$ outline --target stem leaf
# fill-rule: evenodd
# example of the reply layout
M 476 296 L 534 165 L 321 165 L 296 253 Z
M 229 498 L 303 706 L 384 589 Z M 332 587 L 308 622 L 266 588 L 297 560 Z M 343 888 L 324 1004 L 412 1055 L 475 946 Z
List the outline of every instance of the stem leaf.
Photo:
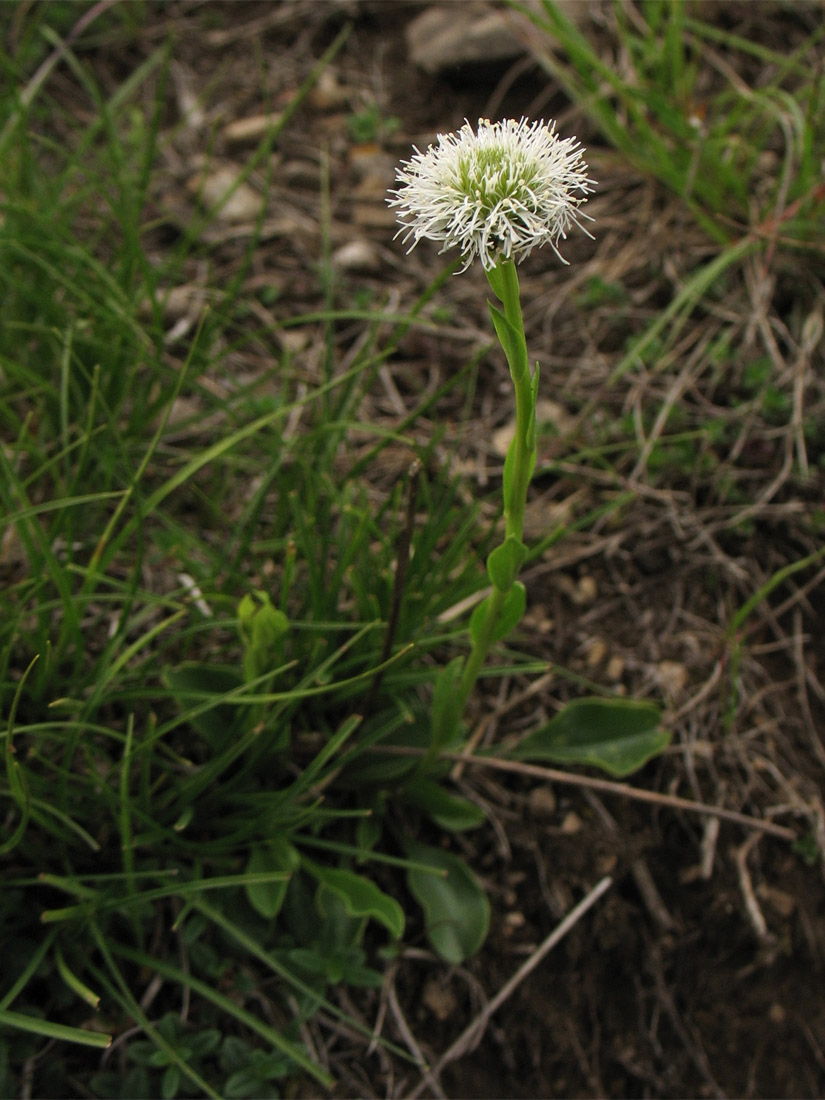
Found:
M 524 337 L 499 309 L 492 304 L 488 303 L 494 327 L 507 359 L 513 381 L 517 386 L 529 373 L 529 367 Z
M 526 589 L 521 582 L 515 581 L 506 594 L 499 614 L 490 634 L 489 644 L 493 644 L 503 639 L 520 621 L 526 608 Z M 494 595 L 492 594 L 475 608 L 470 620 L 469 629 L 471 641 L 474 647 L 481 637 Z
M 502 273 L 499 267 L 485 271 L 489 284 L 494 293 L 499 300 L 503 302 L 504 296 L 504 282 Z
M 492 551 L 487 560 L 487 572 L 493 585 L 505 592 L 509 591 L 516 579 L 527 554 L 527 548 L 523 542 L 514 535 L 509 535 L 504 542 Z
M 506 637 L 519 622 L 523 616 L 526 608 L 526 590 L 522 582 L 516 580 L 505 598 L 500 617 L 493 631 L 492 642 L 497 642 Z

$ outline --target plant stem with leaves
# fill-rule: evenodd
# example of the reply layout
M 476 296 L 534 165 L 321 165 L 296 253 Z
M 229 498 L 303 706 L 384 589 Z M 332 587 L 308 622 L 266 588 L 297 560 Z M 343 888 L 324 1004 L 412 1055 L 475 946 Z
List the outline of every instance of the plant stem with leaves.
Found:
M 458 688 L 458 716 L 462 714 L 492 644 L 506 635 L 522 617 L 525 606 L 525 589 L 517 577 L 527 552 L 523 540 L 524 519 L 528 487 L 536 462 L 535 408 L 539 376 L 538 363 L 532 376 L 529 366 L 516 267 L 512 260 L 503 260 L 486 274 L 491 287 L 503 306 L 503 311 L 490 303 L 492 319 L 507 358 L 515 394 L 515 432 L 506 456 L 503 483 L 505 526 L 505 540 L 488 556 L 487 569 L 492 586 L 491 592 L 475 611 L 470 622 L 471 649 L 461 675 Z
M 517 576 L 526 556 L 523 533 L 527 491 L 536 461 L 535 410 L 539 371 L 530 374 L 516 265 L 535 248 L 548 243 L 559 256 L 558 243 L 573 225 L 583 229 L 579 208 L 592 188 L 580 145 L 574 138 L 560 139 L 554 125 L 522 119 L 492 123 L 480 118 L 476 132 L 468 123 L 456 134 L 438 136 L 438 144 L 414 155 L 396 174 L 401 187 L 392 192 L 391 205 L 396 206 L 404 239 L 443 241 L 443 249 L 459 247 L 466 267 L 478 256 L 491 287 L 502 308 L 490 303 L 492 321 L 507 358 L 515 391 L 516 431 L 506 457 L 503 476 L 505 539 L 487 558 L 487 572 L 493 588 L 473 613 L 469 626 L 471 648 L 466 660 L 457 657 L 437 677 L 434 690 L 430 758 L 459 733 L 461 718 L 491 646 L 505 637 L 524 615 L 526 592 Z

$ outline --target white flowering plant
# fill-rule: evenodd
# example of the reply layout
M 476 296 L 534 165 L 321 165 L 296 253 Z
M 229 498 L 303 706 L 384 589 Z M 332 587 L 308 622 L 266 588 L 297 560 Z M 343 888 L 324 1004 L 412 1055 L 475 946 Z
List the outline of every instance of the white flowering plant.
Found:
M 394 190 L 390 205 L 395 206 L 405 242 L 412 238 L 413 246 L 422 238 L 444 242 L 442 252 L 454 246 L 460 249 L 466 269 L 478 255 L 488 276 L 506 261 L 520 262 L 535 248 L 548 243 L 564 263 L 557 246 L 573 225 L 582 229 L 579 208 L 593 188 L 579 143 L 574 138 L 559 139 L 554 125 L 522 119 L 492 123 L 481 119 L 476 132 L 467 122 L 457 134 L 438 135 L 438 144 L 416 154 L 396 173 L 400 187 Z
M 503 541 L 488 555 L 486 567 L 491 589 L 469 619 L 469 655 L 456 657 L 439 673 L 434 690 L 430 758 L 462 737 L 462 717 L 491 646 L 504 639 L 522 618 L 526 605 L 526 590 L 518 575 L 529 551 L 523 541 L 526 500 L 536 461 L 536 408 L 540 366 L 530 369 L 516 266 L 537 248 L 548 244 L 562 263 L 567 263 L 558 247 L 573 226 L 590 235 L 582 220 L 591 220 L 580 208 L 594 188 L 578 140 L 558 136 L 554 124 L 524 119 L 493 122 L 481 118 L 475 130 L 468 121 L 457 133 L 437 136 L 437 143 L 401 165 L 389 202 L 396 210 L 403 240 L 413 248 L 423 239 L 442 243 L 441 251 L 458 248 L 466 269 L 478 258 L 499 305 L 489 303 L 491 318 L 508 363 L 513 384 L 516 428 L 505 459 L 502 481 L 505 528 Z M 523 757 L 595 764 L 619 776 L 629 773 L 665 746 L 668 734 L 658 728 L 658 709 L 651 704 L 615 699 L 583 699 L 570 704 L 545 727 L 528 736 L 517 751 Z

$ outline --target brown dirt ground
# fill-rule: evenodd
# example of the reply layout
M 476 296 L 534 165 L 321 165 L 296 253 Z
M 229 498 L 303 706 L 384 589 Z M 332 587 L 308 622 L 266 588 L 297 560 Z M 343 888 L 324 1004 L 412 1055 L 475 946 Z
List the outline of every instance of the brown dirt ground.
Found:
M 810 270 L 802 278 L 781 251 L 769 272 L 757 260 L 735 278 L 719 308 L 690 319 L 662 371 L 640 366 L 610 388 L 606 381 L 625 345 L 671 299 L 684 276 L 713 251 L 680 202 L 607 149 L 558 88 L 532 65 L 466 68 L 448 78 L 427 76 L 410 64 L 402 34 L 419 4 L 278 2 L 155 5 L 138 45 L 89 52 L 102 80 L 112 85 L 171 30 L 176 38 L 173 92 L 157 207 L 191 217 L 191 181 L 205 133 L 216 134 L 215 156 L 230 164 L 248 155 L 221 136 L 227 122 L 284 107 L 342 25 L 352 30 L 323 83 L 284 132 L 272 198 L 285 227 L 260 248 L 251 285 L 277 285 L 279 317 L 317 309 L 322 149 L 329 161 L 332 250 L 357 239 L 370 247 L 366 269 L 341 271 L 341 293 L 372 290 L 375 300 L 408 307 L 442 263 L 424 246 L 405 259 L 383 201 L 394 163 L 410 149 L 479 116 L 545 116 L 582 138 L 599 191 L 589 204 L 596 240 L 570 239 L 564 270 L 550 254 L 532 257 L 522 268 L 529 345 L 542 364 L 542 392 L 569 414 L 565 441 L 547 437 L 541 462 L 561 461 L 535 480 L 533 516 L 581 517 L 625 488 L 636 490 L 617 523 L 608 519 L 565 537 L 527 576 L 531 613 L 518 647 L 594 682 L 663 701 L 674 736 L 671 750 L 632 779 L 635 784 L 812 831 L 823 814 L 819 793 L 823 774 L 822 591 L 812 570 L 782 586 L 750 621 L 738 660 L 725 631 L 732 612 L 782 565 L 816 548 L 804 518 L 823 487 L 783 471 L 788 429 L 770 431 L 734 401 L 737 378 L 720 376 L 702 355 L 724 322 L 754 354 L 766 354 L 757 301 L 773 326 L 797 337 L 805 317 L 821 305 L 821 285 Z M 418 1044 L 432 1064 L 600 876 L 611 874 L 615 884 L 494 1014 L 478 1047 L 442 1069 L 442 1093 L 455 1097 L 816 1096 L 825 1094 L 825 888 L 819 869 L 806 865 L 784 841 L 729 823 L 589 791 L 496 774 L 466 771 L 462 780 L 490 808 L 490 825 L 460 841 L 490 890 L 494 910 L 491 937 L 480 955 L 459 969 L 447 969 L 415 942 L 400 959 L 386 1000 L 342 1000 L 369 1024 L 382 1014 L 385 1036 L 403 1045 Z M 609 434 L 609 420 L 660 407 L 675 394 L 700 419 L 746 425 L 709 480 L 696 468 L 653 475 L 634 468 L 637 451 L 600 469 L 566 456 Z M 375 391 L 372 414 L 392 424 L 408 395 L 437 382 L 491 342 L 480 270 L 449 281 L 436 299 L 453 317 L 442 339 L 409 334 L 392 365 L 393 386 Z M 509 418 L 506 368 L 493 351 L 484 359 L 470 423 L 462 423 L 458 396 L 438 410 L 457 434 L 469 493 L 494 489 L 501 456 L 490 442 Z M 340 1095 L 408 1096 L 420 1085 L 416 1071 L 331 1030 L 321 1019 L 312 1032 L 340 1080 Z M 572 688 L 563 675 L 551 675 L 530 695 L 527 681 L 504 679 L 482 709 L 489 741 L 522 730 L 550 713 Z M 726 18 L 773 45 L 777 33 L 802 35 L 808 17 L 777 6 L 731 4 Z M 361 146 L 347 133 L 347 116 L 373 103 L 400 125 Z M 625 288 L 623 306 L 587 305 L 582 292 L 594 275 Z M 214 280 L 231 269 L 239 247 L 230 230 L 215 242 Z M 823 415 L 822 352 L 807 391 L 808 413 Z M 751 504 L 731 504 L 715 488 L 722 471 L 742 485 Z M 201 102 L 202 119 L 181 125 L 183 104 Z M 792 339 L 779 340 L 780 369 L 790 369 Z M 380 493 L 399 471 L 387 468 L 375 483 Z M 597 15 L 608 42 L 611 7 Z M 255 371 L 252 353 L 238 367 Z M 593 418 L 580 416 L 592 397 Z

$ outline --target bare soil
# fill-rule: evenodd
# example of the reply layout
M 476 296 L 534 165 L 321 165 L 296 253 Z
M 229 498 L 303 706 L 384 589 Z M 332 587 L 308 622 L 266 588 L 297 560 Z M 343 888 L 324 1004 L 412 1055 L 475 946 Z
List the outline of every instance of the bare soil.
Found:
M 175 58 L 156 204 L 169 226 L 190 221 L 199 160 L 210 143 L 215 162 L 239 166 L 252 148 L 228 140 L 227 124 L 287 106 L 317 60 L 345 25 L 352 25 L 346 42 L 279 142 L 272 183 L 273 228 L 259 250 L 249 288 L 276 287 L 278 318 L 323 308 L 318 279 L 323 179 L 329 179 L 331 253 L 358 241 L 361 259 L 338 255 L 338 295 L 407 309 L 443 263 L 429 247 L 405 256 L 383 199 L 397 161 L 467 117 L 556 117 L 563 133 L 580 136 L 599 190 L 589 204 L 596 240 L 578 236 L 565 244 L 566 268 L 550 254 L 534 255 L 522 268 L 529 345 L 542 365 L 542 392 L 559 424 L 544 436 L 531 509 L 533 538 L 564 516 L 572 530 L 527 573 L 530 617 L 516 644 L 552 668 L 539 685 L 506 677 L 477 706 L 486 744 L 532 727 L 578 690 L 561 668 L 594 684 L 661 701 L 674 739 L 668 752 L 633 778 L 633 785 L 770 820 L 821 838 L 823 764 L 823 597 L 816 566 L 775 589 L 734 638 L 727 631 L 732 615 L 778 568 L 817 549 L 810 513 L 821 503 L 822 481 L 815 445 L 809 444 L 810 477 L 799 478 L 785 460 L 795 441 L 788 422 L 768 423 L 749 399 L 741 374 L 748 357 L 769 356 L 787 390 L 805 318 L 822 309 L 822 262 L 801 267 L 783 251 L 742 264 L 715 304 L 695 311 L 661 368 L 644 364 L 607 383 L 629 340 L 668 304 L 691 271 L 716 252 L 681 201 L 622 162 L 546 75 L 529 62 L 471 65 L 438 77 L 411 64 L 404 35 L 418 3 L 174 3 L 155 6 L 137 45 L 90 48 L 84 56 L 111 87 L 171 31 Z M 566 914 L 606 874 L 614 885 L 494 1013 L 478 1044 L 440 1070 L 441 1094 L 457 1097 L 799 1097 L 825 1094 L 825 887 L 820 867 L 806 864 L 787 841 L 727 821 L 586 790 L 468 768 L 461 781 L 490 808 L 490 825 L 458 841 L 490 890 L 494 911 L 490 939 L 478 957 L 453 970 L 431 956 L 417 928 L 380 998 L 341 993 L 342 1003 L 395 1042 L 437 1060 Z M 468 494 L 491 495 L 502 467 L 496 434 L 510 420 L 508 378 L 489 331 L 483 273 L 474 269 L 445 283 L 435 302 L 450 315 L 441 338 L 411 332 L 372 399 L 374 419 L 393 424 L 423 387 L 434 387 L 487 345 L 467 423 L 461 395 L 448 397 L 437 412 L 451 437 L 439 460 L 460 464 Z M 410 1096 L 422 1083 L 416 1070 L 338 1034 L 321 1019 L 312 1033 L 340 1081 L 340 1096 Z M 692 464 L 668 453 L 654 471 L 633 446 L 603 462 L 581 457 L 584 449 L 627 440 L 610 425 L 635 421 L 655 443 L 655 416 L 665 402 L 685 429 L 720 423 L 722 443 L 697 435 Z M 810 20 L 804 5 L 730 5 L 724 18 L 755 41 L 799 40 Z M 226 222 L 214 240 L 214 283 L 231 271 L 242 242 L 243 222 Z M 825 389 L 821 346 L 810 353 L 805 415 L 823 418 Z M 390 455 L 375 476 L 375 493 L 386 492 L 409 457 Z M 724 329 L 740 343 L 722 367 L 713 358 L 714 338 Z M 628 493 L 622 508 L 576 530 L 574 521 Z M 351 116 L 377 108 L 375 134 L 352 134 Z M 595 20 L 609 43 L 612 8 L 597 6 Z M 622 290 L 617 302 L 591 293 L 598 280 Z M 238 370 L 253 375 L 258 366 L 253 351 L 238 354 Z M 311 380 L 313 345 L 298 349 Z M 358 330 L 341 326 L 342 356 Z

